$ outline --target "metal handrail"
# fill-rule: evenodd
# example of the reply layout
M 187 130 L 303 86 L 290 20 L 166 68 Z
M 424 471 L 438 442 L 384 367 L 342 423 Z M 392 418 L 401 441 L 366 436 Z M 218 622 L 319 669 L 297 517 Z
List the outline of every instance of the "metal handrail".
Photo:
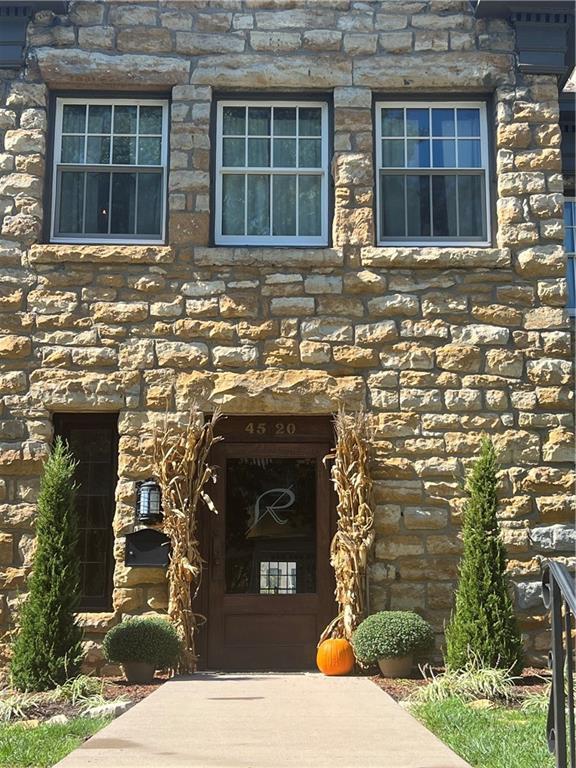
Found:
M 549 665 L 552 670 L 552 682 L 547 722 L 548 747 L 555 756 L 557 768 L 576 768 L 575 710 L 574 705 L 574 645 L 572 616 L 576 614 L 576 583 L 565 565 L 548 559 L 542 566 L 542 589 L 544 605 L 550 611 L 551 625 L 551 650 L 549 654 Z

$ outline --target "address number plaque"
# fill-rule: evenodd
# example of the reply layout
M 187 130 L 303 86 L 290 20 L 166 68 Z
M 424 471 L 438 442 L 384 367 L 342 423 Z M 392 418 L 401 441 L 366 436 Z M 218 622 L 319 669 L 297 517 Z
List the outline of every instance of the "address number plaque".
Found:
M 328 416 L 256 416 L 234 416 L 224 417 L 217 423 L 217 433 L 233 443 L 255 443 L 270 442 L 274 443 L 333 442 L 332 419 Z

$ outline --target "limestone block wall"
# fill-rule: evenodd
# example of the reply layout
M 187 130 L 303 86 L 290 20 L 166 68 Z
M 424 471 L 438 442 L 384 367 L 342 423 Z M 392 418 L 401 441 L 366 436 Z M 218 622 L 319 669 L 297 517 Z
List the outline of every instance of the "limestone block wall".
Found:
M 573 430 L 571 329 L 566 316 L 557 86 L 554 77 L 520 75 L 515 66 L 512 31 L 503 20 L 474 20 L 467 2 L 456 0 L 305 1 L 291 0 L 137 0 L 133 2 L 72 2 L 66 17 L 39 11 L 30 26 L 26 66 L 0 81 L 0 361 L 0 630 L 11 629 L 30 563 L 39 475 L 52 435 L 52 412 L 105 411 L 119 413 L 119 473 L 117 490 L 114 612 L 86 615 L 88 662 L 104 670 L 98 644 L 105 630 L 124 615 L 166 608 L 164 572 L 123 566 L 124 535 L 133 529 L 134 481 L 149 476 L 152 427 L 167 411 L 182 419 L 194 398 L 209 412 L 217 403 L 227 413 L 328 414 L 343 400 L 350 407 L 365 406 L 376 415 L 378 426 L 374 468 L 377 540 L 371 574 L 371 609 L 415 609 L 433 622 L 439 637 L 451 607 L 461 546 L 462 480 L 485 432 L 493 436 L 502 459 L 502 526 L 529 660 L 543 661 L 549 645 L 539 588 L 539 561 L 548 555 L 570 560 L 573 553 Z M 43 236 L 48 96 L 52 89 L 163 90 L 171 94 L 169 201 L 169 239 L 165 246 L 49 244 Z M 210 114 L 214 91 L 332 93 L 334 128 L 332 246 L 325 248 L 227 248 L 210 246 Z M 375 247 L 373 96 L 380 95 L 492 95 L 493 197 L 496 226 L 491 247 Z

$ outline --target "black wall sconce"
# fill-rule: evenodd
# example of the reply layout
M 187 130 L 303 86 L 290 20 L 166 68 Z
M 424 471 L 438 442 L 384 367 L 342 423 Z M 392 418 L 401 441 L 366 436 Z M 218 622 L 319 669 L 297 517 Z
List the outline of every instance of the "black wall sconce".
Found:
M 145 481 L 137 483 L 136 516 L 138 522 L 144 524 L 156 524 L 162 520 L 161 496 L 161 490 L 159 485 L 153 478 Z

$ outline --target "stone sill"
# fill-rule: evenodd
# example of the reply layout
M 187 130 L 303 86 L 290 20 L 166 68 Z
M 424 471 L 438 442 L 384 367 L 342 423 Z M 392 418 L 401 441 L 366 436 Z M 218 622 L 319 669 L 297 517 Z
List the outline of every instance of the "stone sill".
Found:
M 237 266 L 322 267 L 331 267 L 344 265 L 343 249 L 324 247 L 319 248 L 267 247 L 254 246 L 238 247 L 217 247 L 195 247 L 193 251 L 194 263 L 199 266 Z
M 511 254 L 509 249 L 505 248 L 475 247 L 438 247 L 415 246 L 411 247 L 365 247 L 361 249 L 361 266 L 393 268 L 417 269 L 422 268 L 462 269 L 479 268 L 504 269 L 511 267 Z
M 92 611 L 90 612 L 80 612 L 76 613 L 77 622 L 80 627 L 90 632 L 104 634 L 113 626 L 118 622 L 118 615 L 110 611 Z
M 167 246 L 137 245 L 138 244 L 122 245 L 88 244 L 33 244 L 30 249 L 29 256 L 30 262 L 42 264 L 71 262 L 76 263 L 137 264 L 159 264 L 174 262 L 174 253 L 171 247 Z

